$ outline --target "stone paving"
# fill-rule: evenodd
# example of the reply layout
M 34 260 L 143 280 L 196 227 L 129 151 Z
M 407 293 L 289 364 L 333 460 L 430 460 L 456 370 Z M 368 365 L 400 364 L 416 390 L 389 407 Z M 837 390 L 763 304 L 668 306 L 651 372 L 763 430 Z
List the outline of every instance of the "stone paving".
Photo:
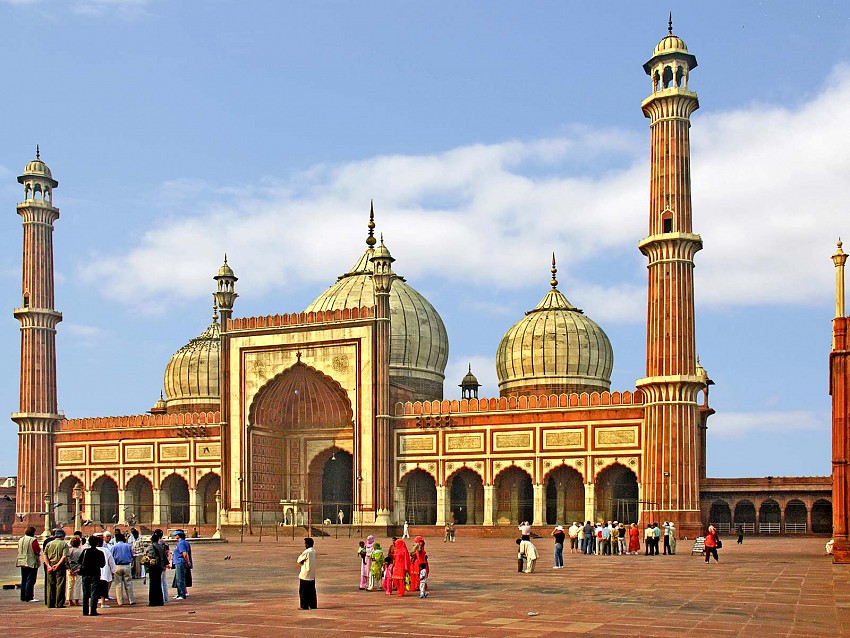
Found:
M 357 638 L 400 636 L 431 637 L 538 637 L 580 635 L 658 636 L 850 636 L 850 566 L 835 566 L 823 554 L 824 538 L 747 538 L 741 547 L 728 538 L 717 563 L 705 564 L 701 556 L 690 556 L 691 542 L 680 540 L 676 557 L 565 555 L 566 569 L 551 570 L 551 537 L 535 540 L 542 554 L 534 574 L 517 574 L 513 539 L 463 539 L 461 528 L 457 543 L 445 545 L 440 538 L 428 538 L 427 545 L 431 567 L 431 595 L 424 601 L 410 594 L 403 598 L 358 590 L 359 574 L 356 538 L 317 538 L 319 558 L 318 611 L 298 611 L 296 557 L 304 545 L 299 540 L 247 539 L 245 543 L 195 546 L 195 584 L 187 601 L 171 601 L 163 608 L 146 607 L 147 589 L 136 580 L 137 606 L 107 608 L 99 618 L 82 618 L 79 608 L 48 610 L 40 603 L 22 604 L 17 590 L 0 591 L 0 626 L 4 638 L 40 635 L 157 637 L 162 636 L 203 636 L 207 638 L 299 636 L 339 636 Z M 0 551 L 0 582 L 17 581 L 13 550 Z M 35 590 L 42 599 L 42 574 Z

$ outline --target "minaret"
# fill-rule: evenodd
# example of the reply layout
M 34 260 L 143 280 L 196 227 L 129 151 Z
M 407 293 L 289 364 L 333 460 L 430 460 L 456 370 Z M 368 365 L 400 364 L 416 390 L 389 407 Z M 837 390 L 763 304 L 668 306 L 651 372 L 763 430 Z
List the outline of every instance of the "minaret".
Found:
M 221 329 L 223 333 L 226 329 L 228 320 L 232 318 L 233 306 L 238 295 L 235 291 L 235 283 L 238 279 L 229 265 L 227 261 L 227 255 L 225 254 L 223 264 L 214 278 L 218 285 L 218 289 L 213 294 L 214 299 L 221 317 Z
M 11 418 L 19 427 L 18 474 L 17 483 L 17 511 L 24 517 L 15 527 L 40 526 L 45 520 L 38 512 L 51 509 L 55 479 L 53 434 L 55 423 L 64 417 L 58 414 L 55 345 L 56 326 L 63 318 L 54 308 L 54 275 L 52 238 L 53 224 L 59 217 L 59 210 L 52 204 L 52 190 L 58 186 L 49 169 L 41 160 L 38 148 L 36 158 L 27 165 L 18 180 L 24 187 L 25 201 L 17 205 L 17 211 L 23 220 L 22 304 L 13 311 L 21 326 L 20 409 Z
M 459 386 L 461 389 L 462 395 L 462 399 L 478 399 L 478 391 L 481 386 L 471 370 L 471 362 L 469 365 L 468 373 L 463 378 Z
M 389 294 L 395 277 L 391 265 L 394 260 L 381 238 L 381 242 L 370 259 L 373 268 L 372 276 L 376 300 L 375 317 L 376 322 L 374 356 L 375 368 L 375 411 L 376 525 L 389 525 L 393 500 L 391 438 L 390 433 L 390 398 L 389 375 L 390 339 L 391 335 Z M 367 242 L 370 246 L 374 245 L 373 228 L 373 214 L 370 213 L 370 233 Z
M 844 268 L 847 257 L 839 240 L 836 252 L 832 257 L 836 270 L 836 315 L 833 321 L 833 344 L 830 356 L 830 392 L 832 399 L 832 475 L 833 485 L 832 496 L 833 518 L 833 562 L 838 563 L 850 563 L 850 471 L 848 467 L 850 455 L 850 345 L 847 338 L 847 328 L 848 320 L 845 316 Z
M 643 67 L 652 80 L 652 93 L 641 104 L 644 115 L 651 120 L 651 159 L 649 233 L 639 244 L 640 251 L 648 257 L 648 298 L 646 376 L 637 382 L 645 397 L 645 428 L 641 481 L 642 523 L 671 520 L 677 523 L 681 535 L 693 537 L 700 531 L 699 472 L 700 463 L 697 430 L 699 422 L 698 392 L 704 388 L 704 380 L 697 375 L 694 322 L 694 295 L 693 280 L 694 254 L 702 248 L 702 240 L 692 229 L 689 129 L 691 115 L 699 106 L 697 95 L 688 88 L 688 79 L 697 62 L 682 40 L 673 34 L 671 17 L 667 34 L 656 47 L 652 57 Z

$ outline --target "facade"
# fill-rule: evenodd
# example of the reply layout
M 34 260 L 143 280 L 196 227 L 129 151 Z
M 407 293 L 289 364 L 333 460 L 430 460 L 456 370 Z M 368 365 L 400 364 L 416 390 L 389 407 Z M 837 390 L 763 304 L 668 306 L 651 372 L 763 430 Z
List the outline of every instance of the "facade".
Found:
M 226 258 L 215 277 L 213 322 L 172 357 L 165 368 L 164 393 L 146 415 L 67 419 L 57 413 L 54 342 L 59 313 L 53 309 L 52 224 L 59 217 L 51 196 L 57 184 L 39 157 L 24 170 L 25 201 L 17 207 L 24 220 L 23 306 L 15 311 L 22 328 L 21 409 L 14 417 L 20 429 L 19 523 L 43 522 L 43 510 L 68 523 L 78 515 L 82 522 L 201 526 L 349 522 L 385 527 L 408 521 L 417 525 L 511 525 L 526 519 L 538 525 L 578 520 L 675 521 L 681 535 L 695 537 L 710 519 L 729 526 L 751 522 L 737 504 L 747 498 L 761 507 L 779 487 L 772 479 L 708 480 L 705 457 L 710 378 L 697 359 L 692 268 L 703 241 L 693 230 L 689 138 L 690 116 L 700 103 L 687 84 L 697 61 L 671 27 L 644 66 L 652 90 L 641 106 L 651 128 L 649 232 L 637 245 L 648 260 L 646 372 L 633 389 L 610 389 L 614 354 L 605 331 L 559 291 L 554 255 L 548 289 L 541 284 L 542 300 L 509 328 L 495 353 L 500 397 L 481 398 L 471 368 L 460 384 L 460 400 L 443 397 L 449 340 L 439 312 L 398 273 L 388 247 L 375 238 L 374 210 L 370 212 L 365 252 L 303 312 L 273 316 L 233 318 L 237 278 Z M 828 478 L 778 480 L 786 489 L 779 504 L 797 531 L 800 501 L 804 503 L 806 532 L 822 517 Z

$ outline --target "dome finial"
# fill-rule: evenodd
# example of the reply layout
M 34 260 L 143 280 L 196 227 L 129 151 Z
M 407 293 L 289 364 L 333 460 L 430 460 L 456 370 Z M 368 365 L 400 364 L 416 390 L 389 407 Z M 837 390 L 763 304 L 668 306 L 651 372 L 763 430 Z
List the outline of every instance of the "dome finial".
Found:
M 369 221 L 367 225 L 368 229 L 368 234 L 366 242 L 369 247 L 374 247 L 376 241 L 374 235 L 375 224 L 374 221 L 374 205 L 373 200 L 370 199 L 370 216 Z
M 213 323 L 218 323 L 218 307 L 217 300 L 214 300 L 213 309 L 213 313 L 212 320 L 213 318 Z
M 555 253 L 553 251 L 552 258 L 552 263 L 551 272 L 552 278 L 550 284 L 553 290 L 557 289 L 558 281 L 556 278 L 557 270 L 555 257 Z
M 668 34 L 671 35 L 673 34 L 672 21 L 672 11 L 670 11 L 668 21 Z
M 39 159 L 40 161 L 40 146 L 38 143 L 37 146 L 36 159 Z

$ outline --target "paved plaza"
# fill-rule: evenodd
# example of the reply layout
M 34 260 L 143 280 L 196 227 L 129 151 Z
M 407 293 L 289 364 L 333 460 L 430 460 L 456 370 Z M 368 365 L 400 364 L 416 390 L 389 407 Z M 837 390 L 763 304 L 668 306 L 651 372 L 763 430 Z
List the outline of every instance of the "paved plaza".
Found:
M 83 618 L 79 608 L 48 610 L 40 603 L 21 604 L 17 589 L 0 592 L 0 624 L 4 638 L 44 635 L 81 636 L 195 636 L 214 637 L 339 636 L 356 638 L 399 636 L 443 637 L 459 636 L 531 638 L 568 635 L 623 636 L 850 636 L 850 566 L 835 566 L 823 554 L 824 538 L 747 538 L 741 547 L 727 537 L 719 563 L 706 565 L 701 556 L 690 556 L 691 541 L 680 541 L 676 557 L 565 555 L 566 569 L 551 570 L 552 538 L 536 539 L 541 555 L 535 574 L 517 574 L 513 539 L 463 538 L 462 529 L 456 544 L 444 544 L 441 538 L 428 538 L 427 545 L 431 566 L 431 594 L 425 601 L 411 594 L 403 598 L 358 590 L 359 572 L 356 538 L 317 538 L 319 560 L 318 611 L 298 611 L 296 558 L 304 545 L 299 540 L 266 538 L 194 547 L 195 584 L 187 601 L 171 601 L 163 608 L 147 608 L 147 589 L 136 580 L 137 606 L 107 608 L 99 618 Z M 0 550 L 0 580 L 5 583 L 17 581 L 14 550 Z M 43 581 L 40 573 L 36 593 L 42 599 Z

